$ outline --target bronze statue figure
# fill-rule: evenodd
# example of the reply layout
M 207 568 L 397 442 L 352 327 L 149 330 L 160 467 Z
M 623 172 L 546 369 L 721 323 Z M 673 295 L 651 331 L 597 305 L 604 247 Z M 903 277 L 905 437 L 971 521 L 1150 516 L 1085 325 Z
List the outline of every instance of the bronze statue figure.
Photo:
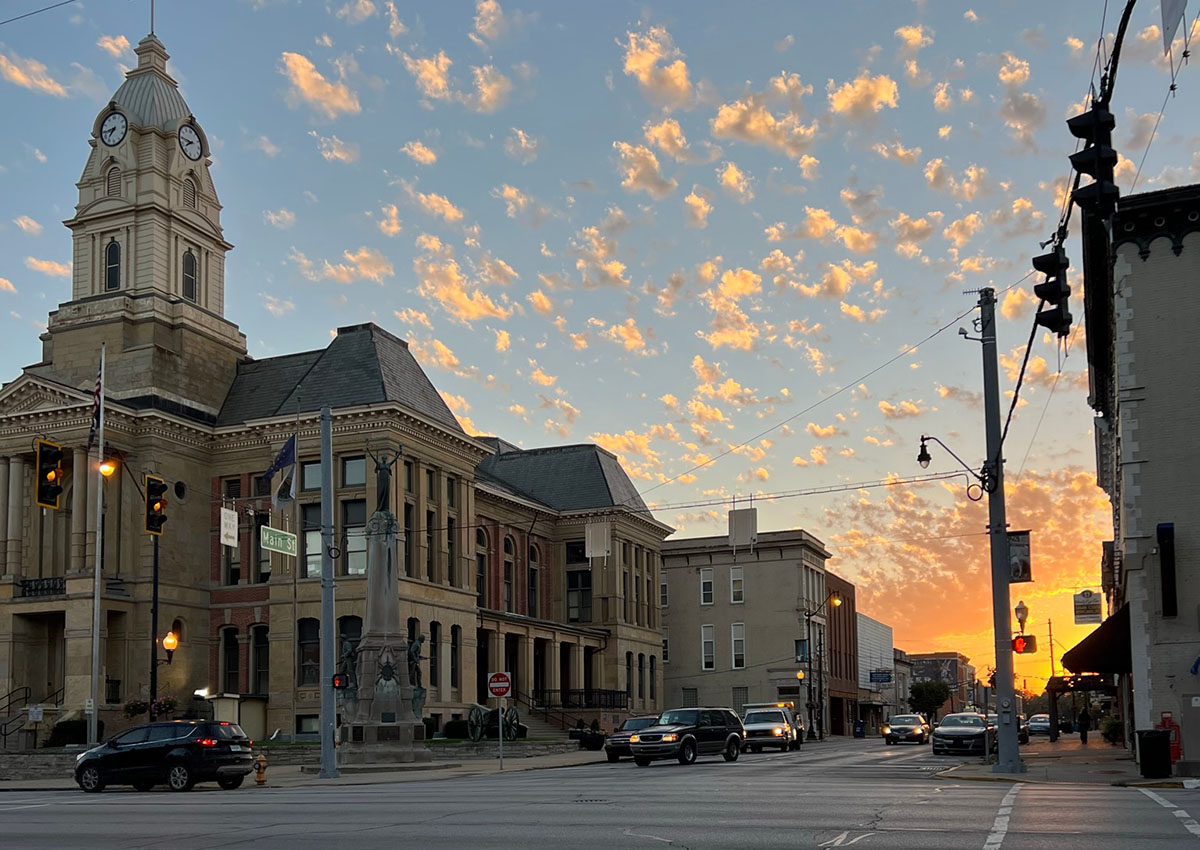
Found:
M 377 480 L 377 504 L 376 511 L 385 513 L 389 511 L 391 483 L 391 469 L 400 458 L 402 450 L 395 452 L 389 463 L 386 450 L 377 458 L 368 446 L 366 450 L 374 462 Z

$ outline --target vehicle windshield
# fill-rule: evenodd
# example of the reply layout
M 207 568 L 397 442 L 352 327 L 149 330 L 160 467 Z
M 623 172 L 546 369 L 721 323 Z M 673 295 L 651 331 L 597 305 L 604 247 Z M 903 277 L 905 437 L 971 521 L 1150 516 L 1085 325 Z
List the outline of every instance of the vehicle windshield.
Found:
M 984 727 L 984 722 L 983 718 L 977 715 L 950 715 L 943 719 L 941 725 L 944 727 Z
M 890 725 L 921 725 L 921 720 L 918 716 L 904 715 L 892 717 L 889 721 Z
M 751 711 L 746 714 L 744 721 L 745 724 L 758 723 L 772 723 L 780 724 L 787 723 L 781 711 Z
M 674 710 L 665 712 L 658 718 L 657 725 L 696 725 L 698 720 L 698 712 L 695 710 Z
M 644 717 L 632 717 L 625 720 L 621 727 L 621 731 L 628 731 L 642 729 L 656 724 L 658 721 L 656 717 L 648 716 Z
M 1049 714 L 1037 714 L 1030 718 L 1031 722 L 1036 721 L 1049 722 Z

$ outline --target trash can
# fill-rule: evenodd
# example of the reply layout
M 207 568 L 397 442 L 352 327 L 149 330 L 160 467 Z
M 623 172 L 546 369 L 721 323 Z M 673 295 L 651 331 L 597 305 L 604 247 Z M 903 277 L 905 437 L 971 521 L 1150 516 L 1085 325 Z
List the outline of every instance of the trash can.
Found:
M 856 738 L 865 738 L 865 721 L 861 720 L 855 720 L 853 728 L 853 736 Z
M 1170 733 L 1166 730 L 1137 730 L 1137 738 L 1139 761 L 1142 778 L 1169 778 L 1172 774 L 1172 765 L 1170 755 Z

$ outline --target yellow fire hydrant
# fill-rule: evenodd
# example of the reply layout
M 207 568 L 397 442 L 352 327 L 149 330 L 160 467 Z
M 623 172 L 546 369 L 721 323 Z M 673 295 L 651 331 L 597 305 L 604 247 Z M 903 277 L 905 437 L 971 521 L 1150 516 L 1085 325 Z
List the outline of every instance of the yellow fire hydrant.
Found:
M 261 786 L 266 785 L 266 771 L 268 766 L 268 762 L 264 754 L 261 750 L 254 760 L 254 768 L 256 775 L 256 785 Z

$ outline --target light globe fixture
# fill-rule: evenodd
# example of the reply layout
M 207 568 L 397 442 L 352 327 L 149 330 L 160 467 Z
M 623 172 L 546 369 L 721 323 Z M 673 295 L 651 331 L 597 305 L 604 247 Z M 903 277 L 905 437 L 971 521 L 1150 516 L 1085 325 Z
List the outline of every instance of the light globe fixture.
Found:
M 111 477 L 115 472 L 117 467 L 115 461 L 111 459 L 104 459 L 99 465 L 99 473 L 105 478 Z
M 1023 601 L 1020 601 L 1015 608 L 1014 611 L 1019 624 L 1021 633 L 1024 633 L 1025 624 L 1028 617 L 1029 610 Z
M 928 468 L 931 461 L 931 457 L 928 451 L 926 442 L 927 438 L 922 435 L 917 461 L 922 468 Z
M 178 648 L 179 642 L 178 638 L 173 631 L 169 631 L 162 639 L 162 644 L 166 654 L 166 663 L 171 664 L 173 653 Z

